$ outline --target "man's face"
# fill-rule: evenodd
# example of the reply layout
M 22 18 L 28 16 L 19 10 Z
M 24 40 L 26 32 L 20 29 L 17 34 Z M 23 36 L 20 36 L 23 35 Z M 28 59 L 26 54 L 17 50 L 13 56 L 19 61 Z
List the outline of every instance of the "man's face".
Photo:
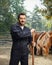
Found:
M 23 26 L 25 25 L 26 20 L 26 16 L 24 15 L 20 15 L 19 19 L 19 23 Z

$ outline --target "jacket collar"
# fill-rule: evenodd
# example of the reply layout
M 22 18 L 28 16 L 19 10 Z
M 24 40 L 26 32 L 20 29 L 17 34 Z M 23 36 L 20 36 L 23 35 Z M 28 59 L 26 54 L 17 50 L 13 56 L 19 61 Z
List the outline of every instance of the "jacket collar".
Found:
M 17 21 L 16 26 L 21 28 L 19 24 L 19 21 L 18 23 Z M 25 25 L 24 28 L 26 27 Z

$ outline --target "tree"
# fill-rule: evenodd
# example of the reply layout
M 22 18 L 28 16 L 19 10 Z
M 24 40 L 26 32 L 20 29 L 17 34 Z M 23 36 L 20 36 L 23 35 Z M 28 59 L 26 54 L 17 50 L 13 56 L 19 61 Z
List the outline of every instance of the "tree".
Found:
M 42 14 L 46 13 L 45 14 L 44 16 L 48 19 L 51 19 L 52 17 L 52 0 L 41 0 L 43 5 L 47 8 L 40 11 L 42 11 Z
M 6 31 L 6 28 L 5 21 L 7 18 L 9 8 L 10 4 L 9 5 L 9 0 L 0 0 L 0 33 L 2 31 Z M 7 31 L 8 31 L 8 30 L 7 29 Z
M 23 7 L 24 1 L 25 0 L 10 0 L 10 5 L 11 3 L 10 8 L 10 10 L 13 15 L 15 12 L 16 16 L 21 12 L 25 12 L 24 5 Z
M 17 15 L 21 12 L 24 12 L 25 10 L 22 4 L 23 4 L 24 0 L 0 0 L 0 32 L 9 32 L 10 28 L 11 25 L 17 21 L 17 17 L 16 19 Z
M 39 8 L 36 6 L 33 11 L 32 18 L 32 27 L 39 31 L 41 31 L 42 25 L 41 18 L 41 14 L 39 12 Z

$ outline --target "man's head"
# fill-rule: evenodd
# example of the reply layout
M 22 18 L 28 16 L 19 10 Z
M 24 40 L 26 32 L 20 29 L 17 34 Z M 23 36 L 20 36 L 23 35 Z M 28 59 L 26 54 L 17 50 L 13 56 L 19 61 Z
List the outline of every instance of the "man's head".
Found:
M 24 13 L 20 13 L 18 16 L 18 20 L 21 26 L 24 26 L 26 22 L 26 14 Z

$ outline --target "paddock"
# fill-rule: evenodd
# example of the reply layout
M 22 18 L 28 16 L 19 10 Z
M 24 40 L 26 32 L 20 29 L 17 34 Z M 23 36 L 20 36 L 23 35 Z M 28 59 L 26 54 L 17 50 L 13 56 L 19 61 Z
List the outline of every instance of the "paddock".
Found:
M 7 44 L 5 45 L 0 45 L 0 65 L 9 65 L 10 56 L 11 48 L 12 45 L 8 44 L 10 45 Z M 34 55 L 34 65 L 52 65 L 52 54 L 50 54 L 46 57 L 42 56 L 38 56 Z M 28 58 L 29 62 L 29 65 L 32 65 L 32 55 L 29 54 L 29 60 Z M 19 64 L 20 64 L 20 63 L 19 62 Z

